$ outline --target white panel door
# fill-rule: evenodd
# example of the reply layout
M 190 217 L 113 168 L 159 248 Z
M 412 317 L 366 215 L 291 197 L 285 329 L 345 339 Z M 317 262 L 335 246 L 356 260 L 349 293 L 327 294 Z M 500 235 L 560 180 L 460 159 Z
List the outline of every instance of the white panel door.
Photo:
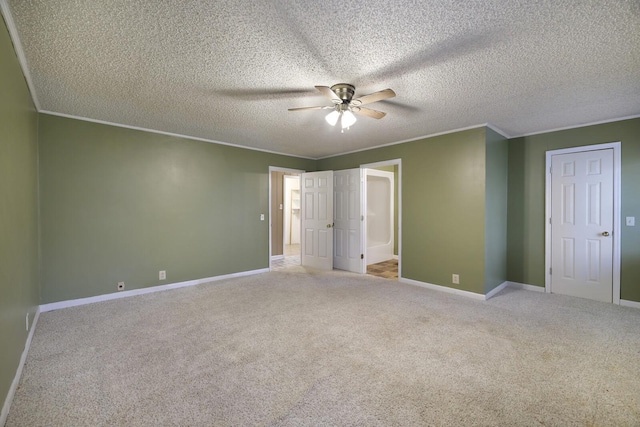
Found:
M 362 229 L 363 219 L 361 211 L 362 202 L 361 191 L 363 180 L 363 171 L 359 168 L 339 171 L 334 171 L 334 267 L 339 269 L 362 274 L 365 273 L 365 265 L 362 247 Z
M 301 246 L 301 259 L 302 265 L 320 269 L 331 270 L 333 267 L 333 171 L 305 173 L 301 174 L 301 209 L 302 223 Z
M 608 302 L 612 302 L 613 278 L 613 149 L 608 149 L 557 155 L 552 156 L 551 199 L 551 292 Z

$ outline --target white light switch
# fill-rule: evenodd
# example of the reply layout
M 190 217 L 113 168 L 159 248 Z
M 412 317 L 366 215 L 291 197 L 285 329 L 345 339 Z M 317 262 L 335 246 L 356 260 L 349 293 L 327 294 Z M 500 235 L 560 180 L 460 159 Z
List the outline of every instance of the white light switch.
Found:
M 626 225 L 629 226 L 635 226 L 635 217 L 626 217 Z
M 260 214 L 260 220 L 263 221 L 264 221 L 265 217 L 264 214 Z

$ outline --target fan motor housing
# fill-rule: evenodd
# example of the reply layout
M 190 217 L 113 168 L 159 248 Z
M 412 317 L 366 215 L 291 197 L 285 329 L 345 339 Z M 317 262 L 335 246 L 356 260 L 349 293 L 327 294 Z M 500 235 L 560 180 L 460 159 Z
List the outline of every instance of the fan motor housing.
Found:
M 339 97 L 341 98 L 344 104 L 349 104 L 351 101 L 355 93 L 355 86 L 350 84 L 342 83 L 331 86 L 331 90 Z

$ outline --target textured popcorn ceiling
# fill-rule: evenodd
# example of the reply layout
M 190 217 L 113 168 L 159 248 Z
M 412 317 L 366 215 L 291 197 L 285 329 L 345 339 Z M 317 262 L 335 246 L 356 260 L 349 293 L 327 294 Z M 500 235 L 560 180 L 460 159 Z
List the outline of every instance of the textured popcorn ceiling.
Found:
M 8 21 L 15 22 L 14 42 L 23 53 L 39 110 L 313 158 L 326 156 L 488 123 L 506 135 L 515 136 L 640 115 L 640 0 L 590 0 L 574 1 L 552 0 L 527 1 L 307 0 L 288 1 L 236 0 L 135 0 L 1 0 Z M 344 133 L 323 121 L 327 111 L 288 112 L 286 108 L 332 104 L 312 87 L 342 82 L 356 85 L 356 96 L 388 88 L 394 89 L 398 97 L 369 105 L 388 114 L 381 121 L 358 115 L 358 122 Z

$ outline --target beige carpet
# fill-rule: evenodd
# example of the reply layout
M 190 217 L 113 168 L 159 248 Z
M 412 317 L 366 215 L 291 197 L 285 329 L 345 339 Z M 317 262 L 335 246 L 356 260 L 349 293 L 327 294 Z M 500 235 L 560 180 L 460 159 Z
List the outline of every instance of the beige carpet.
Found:
M 41 315 L 20 384 L 8 417 L 8 426 L 244 426 L 251 425 L 284 426 L 353 425 L 372 426 L 446 425 L 517 426 L 640 426 L 640 310 L 555 295 L 508 289 L 486 303 L 364 275 L 335 272 L 323 274 L 298 268 L 292 271 L 276 272 L 45 313 Z

